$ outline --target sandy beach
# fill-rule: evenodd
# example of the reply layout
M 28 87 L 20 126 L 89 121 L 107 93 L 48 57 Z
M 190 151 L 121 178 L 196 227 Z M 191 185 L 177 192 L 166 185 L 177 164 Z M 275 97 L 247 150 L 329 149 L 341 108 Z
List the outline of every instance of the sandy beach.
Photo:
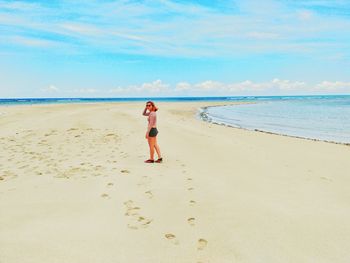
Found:
M 158 140 L 164 159 L 163 164 L 144 164 L 144 160 L 148 159 L 148 146 L 145 137 L 147 122 L 142 114 L 144 102 L 126 103 L 67 104 L 0 107 L 0 263 L 92 263 L 193 262 L 197 263 L 266 262 L 350 262 L 350 146 L 262 133 L 217 125 L 199 120 L 196 116 L 199 107 L 228 103 L 224 102 L 158 102 Z

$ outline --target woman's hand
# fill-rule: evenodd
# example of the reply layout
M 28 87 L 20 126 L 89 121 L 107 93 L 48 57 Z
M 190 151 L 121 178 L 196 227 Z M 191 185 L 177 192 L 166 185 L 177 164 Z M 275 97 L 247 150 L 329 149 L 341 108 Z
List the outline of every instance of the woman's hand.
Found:
M 145 137 L 147 140 L 149 136 L 148 131 L 145 136 Z

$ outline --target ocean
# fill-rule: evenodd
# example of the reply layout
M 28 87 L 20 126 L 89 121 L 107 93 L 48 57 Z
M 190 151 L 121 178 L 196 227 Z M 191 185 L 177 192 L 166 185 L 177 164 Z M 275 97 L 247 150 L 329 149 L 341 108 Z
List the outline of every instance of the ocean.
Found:
M 218 106 L 205 108 L 201 114 L 202 118 L 212 122 L 252 130 L 256 130 L 286 135 L 304 138 L 350 144 L 350 95 L 335 95 L 333 96 L 291 96 L 261 97 L 248 100 L 254 103 L 229 106 Z
M 71 103 L 86 103 L 121 102 L 145 101 L 151 100 L 156 102 L 159 101 L 169 102 L 186 101 L 223 101 L 238 100 L 236 101 L 246 100 L 252 97 L 160 97 L 154 98 L 145 97 L 141 98 L 18 98 L 0 99 L 0 106 L 5 105 L 23 105 L 44 104 L 48 104 Z
M 154 98 L 36 98 L 14 99 L 0 99 L 0 106 L 22 105 L 72 103 L 92 103 L 115 102 L 148 101 L 149 100 L 167 102 L 216 101 L 225 101 L 230 102 L 239 101 L 252 103 L 229 106 L 217 106 L 204 108 L 200 115 L 202 119 L 216 123 L 252 130 L 257 130 L 292 136 L 343 143 L 350 143 L 350 95 L 324 95 L 322 96 L 251 96 L 219 97 L 176 97 Z

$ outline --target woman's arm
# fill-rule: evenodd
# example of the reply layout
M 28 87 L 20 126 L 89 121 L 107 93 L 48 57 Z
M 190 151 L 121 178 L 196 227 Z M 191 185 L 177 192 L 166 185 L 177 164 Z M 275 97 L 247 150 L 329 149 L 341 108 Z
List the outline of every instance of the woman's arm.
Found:
M 149 116 L 150 112 L 147 112 L 147 108 L 145 108 L 143 112 L 144 117 L 145 116 Z

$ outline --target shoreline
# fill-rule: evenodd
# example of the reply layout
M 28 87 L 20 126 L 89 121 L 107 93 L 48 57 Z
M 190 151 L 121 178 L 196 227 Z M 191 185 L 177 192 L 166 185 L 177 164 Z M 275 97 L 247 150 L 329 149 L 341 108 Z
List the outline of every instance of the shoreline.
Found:
M 300 139 L 313 141 L 320 142 L 324 142 L 334 144 L 342 145 L 350 147 L 350 141 L 349 143 L 327 140 L 312 138 L 305 137 L 280 133 L 267 131 L 258 129 L 250 129 L 238 126 L 239 125 L 235 126 L 230 124 L 217 122 L 212 120 L 209 116 L 206 111 L 208 108 L 235 105 L 240 105 L 240 103 L 237 104 L 216 105 L 215 105 L 200 107 L 197 115 L 202 121 L 230 128 L 240 129 L 248 131 L 252 131 L 257 132 L 274 135 Z M 250 104 L 259 103 L 257 102 L 247 102 L 243 104 Z
M 210 123 L 221 126 L 249 131 L 257 132 L 267 134 L 299 139 L 311 141 L 322 142 L 333 144 L 341 145 L 350 147 L 350 142 L 348 143 L 319 139 L 285 134 L 281 133 L 273 132 L 257 129 L 250 129 L 225 123 L 216 122 L 211 119 L 206 112 L 207 109 L 213 107 L 229 106 L 245 104 L 255 104 L 259 102 L 251 101 L 232 101 L 231 103 L 226 100 L 218 100 L 212 101 L 208 100 L 198 101 L 186 101 L 161 101 L 158 103 L 186 103 L 190 104 L 193 103 L 204 103 L 209 102 L 216 103 L 220 102 L 226 104 L 221 104 L 205 106 L 200 106 L 195 113 L 194 117 L 204 122 Z M 127 104 L 129 103 L 134 104 L 138 104 L 144 102 L 139 100 L 133 101 L 107 101 L 85 102 L 77 102 L 55 103 L 21 104 L 13 104 L 9 105 L 5 104 L 0 104 L 0 108 L 7 109 L 13 107 L 28 107 L 26 106 L 35 107 L 53 107 L 61 105 L 63 106 L 68 105 L 104 105 L 110 104 L 111 106 L 116 105 L 119 103 Z M 2 117 L 6 116 L 6 112 L 0 112 L 0 116 Z

